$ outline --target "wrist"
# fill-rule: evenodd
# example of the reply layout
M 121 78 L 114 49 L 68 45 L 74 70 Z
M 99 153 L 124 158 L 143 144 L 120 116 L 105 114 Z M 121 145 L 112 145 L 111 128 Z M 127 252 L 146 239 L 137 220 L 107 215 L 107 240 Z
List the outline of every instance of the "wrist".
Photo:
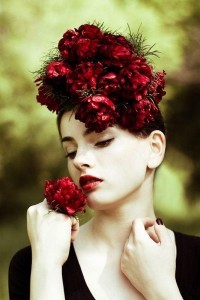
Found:
M 175 279 L 172 281 L 170 281 L 164 284 L 165 285 L 160 284 L 157 289 L 153 287 L 149 289 L 146 295 L 144 295 L 147 300 L 158 300 L 156 299 L 163 300 L 168 300 L 170 297 L 170 300 L 183 300 L 183 299 L 181 295 Z M 167 295 L 166 293 L 167 290 Z
M 59 267 L 62 268 L 62 266 L 67 259 L 69 254 L 69 253 L 64 256 L 63 253 L 56 253 L 56 251 L 47 249 L 35 248 L 32 247 L 32 263 L 40 265 L 46 267 L 46 268 L 51 267 L 49 268 L 56 267 L 55 268 Z
M 31 277 L 31 284 L 30 295 L 31 295 L 30 299 L 33 300 L 41 300 L 45 299 L 52 300 L 56 299 L 63 300 L 65 299 L 63 286 L 62 271 L 62 266 L 59 266 L 54 264 L 48 263 L 49 264 L 41 262 L 41 260 L 36 260 L 32 262 Z
M 54 257 L 47 255 L 42 255 L 41 253 L 37 255 L 33 253 L 32 254 L 32 267 L 40 268 L 41 269 L 48 272 L 50 270 L 58 270 L 62 269 L 63 262 L 62 264 L 59 259 L 57 259 L 53 256 Z

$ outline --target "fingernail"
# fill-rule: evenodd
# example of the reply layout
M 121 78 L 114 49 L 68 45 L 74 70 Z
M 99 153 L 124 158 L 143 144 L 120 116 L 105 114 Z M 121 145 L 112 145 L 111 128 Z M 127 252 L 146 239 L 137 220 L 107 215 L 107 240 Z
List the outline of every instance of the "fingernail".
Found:
M 161 218 L 157 218 L 156 221 L 157 224 L 159 225 L 163 225 L 163 222 Z

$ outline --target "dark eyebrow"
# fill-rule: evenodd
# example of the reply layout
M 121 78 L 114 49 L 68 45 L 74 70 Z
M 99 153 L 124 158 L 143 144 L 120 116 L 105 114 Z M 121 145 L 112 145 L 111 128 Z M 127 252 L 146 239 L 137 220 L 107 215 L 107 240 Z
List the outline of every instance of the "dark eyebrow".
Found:
M 74 138 L 70 137 L 71 136 L 67 136 L 62 138 L 61 137 L 61 141 L 62 143 L 68 141 L 74 141 Z M 93 129 L 88 128 L 84 131 L 83 135 L 84 137 L 88 135 L 94 131 Z

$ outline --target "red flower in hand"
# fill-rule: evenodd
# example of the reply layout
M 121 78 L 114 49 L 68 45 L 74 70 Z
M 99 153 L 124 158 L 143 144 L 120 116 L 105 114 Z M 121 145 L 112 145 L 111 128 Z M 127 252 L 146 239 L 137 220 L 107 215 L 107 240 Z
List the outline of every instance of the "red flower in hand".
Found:
M 70 177 L 63 177 L 65 178 L 54 180 L 56 181 L 49 181 L 47 180 L 45 184 L 44 196 L 47 200 L 48 203 L 52 209 L 66 214 L 70 216 L 72 216 L 76 214 L 76 213 L 80 211 L 84 211 L 85 213 L 86 197 L 78 187 L 78 186 L 74 184 Z

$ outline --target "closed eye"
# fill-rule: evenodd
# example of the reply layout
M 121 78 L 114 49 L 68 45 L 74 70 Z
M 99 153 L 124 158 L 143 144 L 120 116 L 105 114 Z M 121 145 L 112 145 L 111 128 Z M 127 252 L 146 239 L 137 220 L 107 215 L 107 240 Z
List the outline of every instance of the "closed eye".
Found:
M 107 140 L 101 141 L 95 144 L 95 146 L 101 147 L 105 147 L 109 145 L 114 139 L 115 138 L 112 138 Z
M 76 155 L 76 151 L 74 151 L 69 153 L 68 153 L 64 156 L 67 158 L 74 159 Z

